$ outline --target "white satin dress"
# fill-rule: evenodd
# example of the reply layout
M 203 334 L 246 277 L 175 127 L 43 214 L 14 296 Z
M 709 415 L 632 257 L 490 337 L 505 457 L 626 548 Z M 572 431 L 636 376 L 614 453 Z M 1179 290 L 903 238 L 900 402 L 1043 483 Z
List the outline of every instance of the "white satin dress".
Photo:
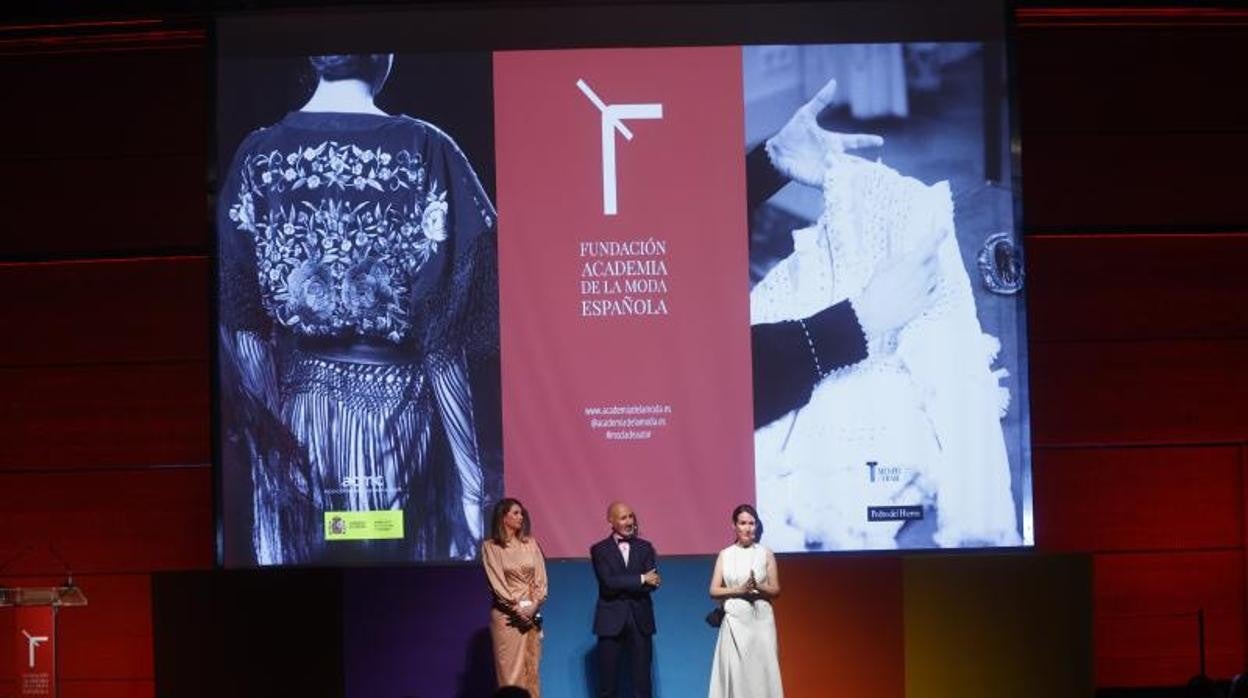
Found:
M 724 602 L 725 615 L 720 629 L 710 677 L 709 698 L 783 698 L 783 690 L 779 665 L 777 638 L 773 608 L 769 601 L 762 599 L 751 601 L 740 598 L 730 598 Z M 719 553 L 724 584 L 729 587 L 744 584 L 752 571 L 756 581 L 761 584 L 767 580 L 767 549 L 756 543 L 747 548 L 733 544 Z

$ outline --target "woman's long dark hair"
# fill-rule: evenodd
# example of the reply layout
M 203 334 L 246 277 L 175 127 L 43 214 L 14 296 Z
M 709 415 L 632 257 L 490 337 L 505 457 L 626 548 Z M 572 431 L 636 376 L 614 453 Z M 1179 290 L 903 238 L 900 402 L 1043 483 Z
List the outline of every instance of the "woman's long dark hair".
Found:
M 530 538 L 531 524 L 529 512 L 519 500 L 514 498 L 504 498 L 495 505 L 492 514 L 491 537 L 495 544 L 506 547 L 508 540 L 507 532 L 505 528 L 504 520 L 512 505 L 519 506 L 523 517 L 523 522 L 518 537 L 521 541 Z
M 763 531 L 763 523 L 753 505 L 747 504 L 739 504 L 733 511 L 731 520 L 735 527 L 738 516 L 742 513 L 749 513 L 755 520 L 756 525 L 754 542 L 761 542 Z

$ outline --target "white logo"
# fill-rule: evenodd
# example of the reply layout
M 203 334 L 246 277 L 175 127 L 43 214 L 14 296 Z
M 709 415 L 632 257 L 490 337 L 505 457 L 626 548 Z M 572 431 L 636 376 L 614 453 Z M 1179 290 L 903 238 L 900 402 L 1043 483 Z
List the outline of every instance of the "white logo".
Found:
M 384 488 L 384 478 L 380 475 L 348 475 L 342 477 L 341 484 L 342 488 Z
M 577 79 L 577 86 L 601 113 L 603 197 L 603 215 L 617 215 L 615 145 L 616 130 L 628 140 L 633 139 L 633 134 L 622 122 L 626 119 L 662 119 L 662 103 L 606 105 L 596 94 L 583 79 Z
M 22 630 L 22 634 L 26 637 L 28 648 L 28 664 L 29 668 L 35 668 L 35 651 L 41 644 L 49 639 L 48 636 L 31 636 L 26 630 Z

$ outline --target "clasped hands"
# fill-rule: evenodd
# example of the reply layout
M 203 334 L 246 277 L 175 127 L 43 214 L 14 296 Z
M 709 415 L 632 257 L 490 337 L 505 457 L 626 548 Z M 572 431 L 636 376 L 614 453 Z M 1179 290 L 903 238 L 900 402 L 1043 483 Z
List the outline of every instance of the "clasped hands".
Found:
M 643 584 L 657 589 L 661 584 L 661 578 L 656 568 L 651 570 L 643 574 L 642 577 Z
M 764 592 L 759 586 L 755 575 L 752 570 L 749 576 L 743 584 L 737 586 L 733 590 L 737 596 L 744 598 L 752 602 L 754 599 L 762 597 Z
M 527 599 L 523 599 L 512 606 L 512 625 L 523 628 L 533 625 L 535 617 L 540 610 L 539 605 Z

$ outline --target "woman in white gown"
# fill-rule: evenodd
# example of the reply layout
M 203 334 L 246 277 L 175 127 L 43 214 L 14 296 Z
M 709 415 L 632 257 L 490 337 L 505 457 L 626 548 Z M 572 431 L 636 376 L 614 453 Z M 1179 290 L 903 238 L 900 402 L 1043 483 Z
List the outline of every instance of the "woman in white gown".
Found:
M 721 602 L 724 611 L 710 677 L 709 698 L 782 698 L 783 692 L 779 666 L 775 620 L 771 603 L 780 593 L 779 575 L 774 554 L 758 542 L 762 532 L 762 525 L 753 506 L 744 503 L 734 509 L 732 519 L 736 539 L 734 544 L 719 552 L 709 588 L 711 597 Z

